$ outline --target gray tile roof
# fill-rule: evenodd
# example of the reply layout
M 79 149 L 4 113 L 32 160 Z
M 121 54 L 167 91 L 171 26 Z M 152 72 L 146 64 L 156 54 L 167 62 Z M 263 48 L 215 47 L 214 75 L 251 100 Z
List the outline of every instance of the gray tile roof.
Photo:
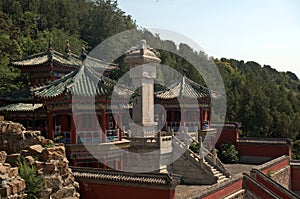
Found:
M 132 184 L 138 184 L 165 186 L 176 186 L 180 181 L 180 176 L 176 175 L 167 174 L 159 173 L 133 173 L 120 171 L 110 170 L 97 169 L 93 168 L 71 167 L 72 169 L 73 174 L 76 179 L 81 179 L 97 181 L 100 183 L 103 182 L 108 182 Z
M 37 104 L 18 103 L 16 104 L 11 104 L 1 107 L 0 106 L 0 111 L 12 112 L 19 111 L 33 111 L 42 107 L 44 105 L 42 104 Z
M 60 66 L 65 67 L 74 68 L 74 69 L 79 67 L 82 65 L 82 61 L 80 57 L 74 54 L 71 53 L 67 54 L 69 55 L 60 53 L 54 50 L 48 50 L 48 51 L 32 55 L 24 59 L 19 61 L 15 61 L 11 62 L 11 65 L 17 67 L 25 67 L 38 66 L 44 64 L 48 62 L 52 59 L 54 63 L 55 63 Z M 87 57 L 85 61 L 86 65 L 96 67 L 100 69 L 107 70 L 111 70 L 119 68 L 116 65 L 99 60 L 91 57 Z
M 80 96 L 89 97 L 106 95 L 111 93 L 114 89 L 116 83 L 115 81 L 100 74 L 91 68 L 83 65 L 81 67 L 75 70 L 59 79 L 49 83 L 46 85 L 32 89 L 33 95 L 39 98 L 51 98 L 56 97 L 66 92 L 68 92 L 73 95 Z M 119 93 L 124 95 L 129 92 L 130 93 L 131 91 L 127 89 L 119 89 Z
M 170 87 L 169 89 L 161 91 L 156 93 L 156 98 L 161 99 L 171 99 L 183 97 L 186 98 L 197 98 L 195 99 L 209 97 L 209 92 L 208 88 L 202 86 L 194 82 L 185 76 L 183 76 L 183 78 L 178 81 L 171 86 Z

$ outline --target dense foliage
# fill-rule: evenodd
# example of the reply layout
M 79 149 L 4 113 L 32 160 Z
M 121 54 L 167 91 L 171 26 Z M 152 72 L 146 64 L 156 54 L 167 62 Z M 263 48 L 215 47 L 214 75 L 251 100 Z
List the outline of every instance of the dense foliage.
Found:
M 10 59 L 19 59 L 38 52 L 46 51 L 48 39 L 52 38 L 55 50 L 63 52 L 66 40 L 70 40 L 71 49 L 74 53 L 79 54 L 82 46 L 92 50 L 98 43 L 115 34 L 129 29 L 136 28 L 135 22 L 119 8 L 116 1 L 112 0 L 0 0 L 0 94 L 5 94 L 26 85 L 26 78 L 18 70 L 8 66 Z M 262 137 L 287 137 L 294 140 L 299 139 L 300 121 L 300 83 L 298 77 L 291 72 L 279 72 L 269 66 L 261 66 L 254 62 L 246 62 L 223 58 L 215 61 L 225 82 L 227 98 L 227 121 L 236 121 L 242 123 L 243 136 Z M 193 58 L 200 58 L 202 64 L 209 64 L 210 59 L 204 52 L 195 52 L 186 44 L 175 45 L 173 41 L 162 41 L 158 35 L 153 35 L 146 30 L 140 30 L 142 34 L 141 39 L 145 39 L 151 43 L 156 43 L 174 50 L 174 54 L 160 49 L 162 64 L 174 67 L 179 72 L 187 68 L 187 76 L 198 83 L 203 83 L 203 80 L 197 71 L 183 58 L 175 54 L 189 54 Z M 115 60 L 120 66 L 121 70 L 112 75 L 112 78 L 118 78 L 129 68 L 123 61 L 123 56 Z M 164 78 L 158 73 L 159 78 Z
M 300 83 L 296 75 L 290 72 L 279 72 L 269 66 L 261 66 L 254 62 L 246 62 L 223 58 L 215 61 L 221 71 L 225 84 L 227 96 L 227 115 L 226 119 L 230 121 L 236 121 L 241 122 L 244 134 L 244 136 L 261 137 L 285 137 L 295 139 L 299 137 L 300 125 Z
M 26 85 L 26 78 L 17 70 L 8 66 L 10 59 L 19 59 L 35 53 L 41 52 L 46 50 L 49 39 L 53 39 L 53 46 L 56 51 L 64 52 L 66 41 L 70 39 L 71 49 L 75 54 L 81 54 L 81 47 L 92 48 L 109 36 L 125 30 L 135 28 L 135 22 L 121 10 L 117 6 L 116 1 L 104 0 L 11 0 L 0 0 L 0 74 L 1 78 L 0 83 L 0 94 L 7 93 Z
M 218 156 L 220 160 L 224 163 L 237 163 L 239 161 L 238 156 L 238 152 L 234 145 L 230 144 L 227 144 L 225 143 L 221 145 L 219 150 L 218 151 Z

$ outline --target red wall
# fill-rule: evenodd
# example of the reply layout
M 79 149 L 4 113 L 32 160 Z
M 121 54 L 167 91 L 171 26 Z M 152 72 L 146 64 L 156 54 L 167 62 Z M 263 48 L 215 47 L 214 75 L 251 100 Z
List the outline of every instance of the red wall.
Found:
M 217 129 L 217 132 L 219 136 L 220 134 L 218 141 L 217 140 L 216 146 L 217 148 L 221 146 L 224 143 L 232 144 L 236 146 L 236 143 L 239 137 L 238 129 L 232 128 L 228 128 L 224 127 L 222 131 L 219 129 Z
M 127 186 L 107 185 L 103 184 L 87 183 L 80 182 L 80 190 L 79 192 L 81 196 L 81 198 L 92 199 L 122 199 L 120 198 L 127 199 L 127 198 L 134 199 L 175 199 L 175 190 L 163 190 L 151 188 L 147 188 L 131 187 Z
M 251 181 L 250 179 L 246 178 L 244 180 L 244 184 L 247 189 L 256 195 L 260 196 L 260 198 L 267 199 L 273 199 L 273 195 L 272 195 L 265 190 L 263 189 L 262 188 L 260 184 L 257 184 Z
M 283 155 L 287 155 L 290 156 L 290 146 L 289 146 L 286 144 L 277 144 L 279 145 L 271 144 L 267 144 L 249 143 L 237 143 L 237 150 L 239 151 L 240 155 L 252 156 L 269 157 L 275 158 L 279 157 Z
M 242 179 L 221 189 L 216 192 L 213 193 L 204 197 L 201 198 L 205 199 L 217 199 L 222 198 L 229 195 L 242 189 L 243 181 Z
M 291 177 L 292 183 L 291 181 L 292 186 L 292 190 L 295 192 L 300 192 L 300 165 L 291 165 Z
M 281 198 L 284 199 L 289 199 L 292 197 L 287 196 L 287 194 L 277 187 L 273 186 L 274 185 L 270 183 L 264 178 L 258 174 L 256 176 L 256 180 L 262 184 L 277 195 Z
M 271 165 L 269 167 L 261 169 L 261 172 L 265 174 L 268 174 L 268 172 L 275 172 L 285 167 L 289 166 L 290 162 L 289 164 L 289 159 L 287 158 L 281 161 L 276 163 L 277 164 Z

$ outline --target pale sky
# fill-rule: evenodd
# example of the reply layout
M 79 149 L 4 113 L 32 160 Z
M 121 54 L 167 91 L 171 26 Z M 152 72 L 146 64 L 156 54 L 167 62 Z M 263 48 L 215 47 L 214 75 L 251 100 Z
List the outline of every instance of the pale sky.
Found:
M 171 30 L 177 32 L 186 36 L 201 46 L 208 55 L 217 58 L 224 57 L 247 61 L 255 61 L 262 65 L 269 65 L 279 71 L 292 71 L 300 78 L 300 0 L 197 0 L 118 0 L 119 7 L 128 14 L 136 21 L 137 25 L 143 28 L 157 28 Z

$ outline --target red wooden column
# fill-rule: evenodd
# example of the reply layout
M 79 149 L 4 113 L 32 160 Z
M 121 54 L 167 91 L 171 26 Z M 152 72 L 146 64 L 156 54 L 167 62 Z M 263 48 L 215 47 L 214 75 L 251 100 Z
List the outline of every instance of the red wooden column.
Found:
M 211 113 L 212 111 L 210 106 L 209 108 L 208 115 L 209 127 L 210 129 L 211 121 Z
M 71 119 L 71 142 L 72 144 L 76 144 L 77 142 L 77 135 L 75 123 L 76 117 L 75 119 L 76 115 L 75 117 L 73 113 L 72 112 Z
M 105 143 L 106 141 L 106 114 L 104 109 L 101 109 L 101 121 L 102 135 L 102 143 Z
M 50 110 L 48 114 L 48 125 L 47 123 L 48 131 L 48 135 L 49 139 L 54 140 L 53 125 L 54 125 L 53 122 L 53 110 Z
M 77 166 L 77 161 L 74 157 L 74 159 L 72 159 L 72 166 Z
M 118 123 L 119 127 L 118 126 L 119 130 L 119 141 L 123 140 L 122 139 L 122 111 L 123 110 L 119 109 L 119 115 L 118 113 L 119 116 L 118 121 L 119 119 Z
M 175 122 L 174 111 L 175 110 L 170 110 L 171 114 L 171 123 Z M 171 126 L 173 126 L 172 124 Z M 175 130 L 175 129 L 174 128 L 174 130 Z
M 200 107 L 200 130 L 203 130 L 203 109 L 204 108 Z

